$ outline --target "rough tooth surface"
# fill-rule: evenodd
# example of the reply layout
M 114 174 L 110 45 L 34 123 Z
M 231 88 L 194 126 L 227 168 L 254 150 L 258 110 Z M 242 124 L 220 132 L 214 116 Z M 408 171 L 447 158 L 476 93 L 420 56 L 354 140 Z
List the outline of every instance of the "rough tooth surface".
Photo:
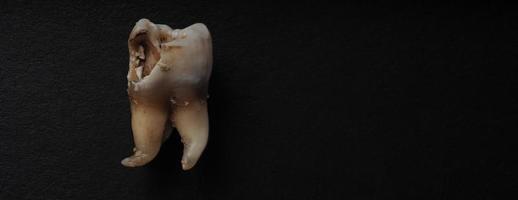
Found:
M 173 127 L 177 128 L 184 146 L 184 150 L 181 162 L 182 169 L 186 170 L 190 169 L 196 164 L 203 152 L 208 141 L 209 127 L 206 98 L 208 97 L 208 83 L 210 78 L 212 65 L 212 45 L 210 33 L 204 24 L 198 23 L 183 29 L 173 29 L 165 25 L 155 24 L 146 19 L 142 19 L 137 22 L 130 35 L 128 42 L 130 61 L 128 75 L 128 93 L 131 108 L 133 137 L 135 145 L 133 154 L 121 161 L 122 165 L 129 167 L 137 167 L 147 164 L 158 154 L 161 145 L 169 136 Z

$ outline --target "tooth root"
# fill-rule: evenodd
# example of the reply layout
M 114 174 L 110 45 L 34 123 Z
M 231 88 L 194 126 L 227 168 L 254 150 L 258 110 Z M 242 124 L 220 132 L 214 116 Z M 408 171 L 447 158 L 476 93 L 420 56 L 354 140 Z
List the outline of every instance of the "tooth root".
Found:
M 148 104 L 136 104 L 132 103 L 131 108 L 132 118 L 131 118 L 134 142 L 135 144 L 135 151 L 133 155 L 122 160 L 121 164 L 127 167 L 135 167 L 142 166 L 150 162 L 158 153 L 163 140 L 166 123 L 168 116 L 168 109 L 163 106 L 152 106 Z
M 174 118 L 176 127 L 181 137 L 184 144 L 184 149 L 182 158 L 181 163 L 183 170 L 189 170 L 196 164 L 207 144 L 209 127 L 207 109 L 206 104 L 202 104 L 198 101 L 194 101 L 187 107 L 177 107 L 174 114 Z

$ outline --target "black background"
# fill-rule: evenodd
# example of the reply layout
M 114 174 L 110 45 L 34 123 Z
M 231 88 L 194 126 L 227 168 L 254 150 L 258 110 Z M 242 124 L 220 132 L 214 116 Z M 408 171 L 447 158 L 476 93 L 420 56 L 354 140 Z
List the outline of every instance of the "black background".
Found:
M 193 2 L 159 2 L 143 1 L 135 3 L 56 2 L 2 1 L 0 5 L 0 199 L 397 199 L 512 199 L 518 188 L 516 151 L 510 150 L 517 143 L 511 135 L 517 134 L 518 100 L 513 94 L 517 92 L 518 30 L 516 9 L 509 5 L 419 4 L 403 5 L 381 4 L 296 3 L 282 5 L 277 2 L 213 4 Z M 165 143 L 158 157 L 146 167 L 132 169 L 121 167 L 120 160 L 131 153 L 132 143 L 129 106 L 126 91 L 126 76 L 128 65 L 127 37 L 135 22 L 142 17 L 180 29 L 199 21 L 207 25 L 213 36 L 214 62 L 210 91 L 209 107 L 211 128 L 209 145 L 194 170 L 185 172 L 180 169 L 181 144 L 177 135 Z

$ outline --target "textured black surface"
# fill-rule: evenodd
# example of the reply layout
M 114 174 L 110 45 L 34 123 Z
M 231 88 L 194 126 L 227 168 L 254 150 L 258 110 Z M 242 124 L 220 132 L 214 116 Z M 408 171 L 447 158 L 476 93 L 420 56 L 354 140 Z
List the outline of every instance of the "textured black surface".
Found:
M 518 191 L 516 151 L 510 149 L 518 143 L 509 136 L 517 133 L 518 100 L 514 95 L 517 90 L 517 9 L 504 5 L 354 5 L 297 3 L 290 5 L 271 3 L 212 4 L 168 1 L 163 4 L 147 1 L 132 4 L 126 3 L 63 2 L 1 1 L 0 6 L 0 199 L 338 199 L 514 199 L 508 195 Z M 131 153 L 132 143 L 129 106 L 125 89 L 128 60 L 126 39 L 134 23 L 143 17 L 178 28 L 197 22 L 204 22 L 212 32 L 215 58 L 210 89 L 211 97 L 209 101 L 211 132 L 209 144 L 201 160 L 192 171 L 184 172 L 180 170 L 181 146 L 177 135 L 166 143 L 155 161 L 143 168 L 130 169 L 120 166 L 120 160 Z

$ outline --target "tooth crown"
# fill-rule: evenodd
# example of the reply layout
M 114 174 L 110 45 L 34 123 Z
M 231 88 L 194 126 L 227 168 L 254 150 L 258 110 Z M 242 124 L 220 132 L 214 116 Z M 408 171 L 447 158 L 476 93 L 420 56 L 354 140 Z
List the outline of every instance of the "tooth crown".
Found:
M 163 140 L 172 126 L 176 127 L 184 143 L 184 154 L 180 163 L 184 170 L 192 168 L 196 163 L 204 149 L 208 139 L 208 119 L 206 99 L 208 95 L 208 83 L 210 78 L 212 65 L 212 45 L 210 33 L 205 25 L 198 23 L 183 29 L 172 29 L 166 25 L 157 25 L 146 19 L 142 19 L 137 22 L 130 35 L 128 42 L 130 61 L 128 75 L 128 94 L 131 106 L 133 135 L 136 153 L 122 161 L 123 165 L 130 167 L 142 166 L 151 161 L 158 152 Z

